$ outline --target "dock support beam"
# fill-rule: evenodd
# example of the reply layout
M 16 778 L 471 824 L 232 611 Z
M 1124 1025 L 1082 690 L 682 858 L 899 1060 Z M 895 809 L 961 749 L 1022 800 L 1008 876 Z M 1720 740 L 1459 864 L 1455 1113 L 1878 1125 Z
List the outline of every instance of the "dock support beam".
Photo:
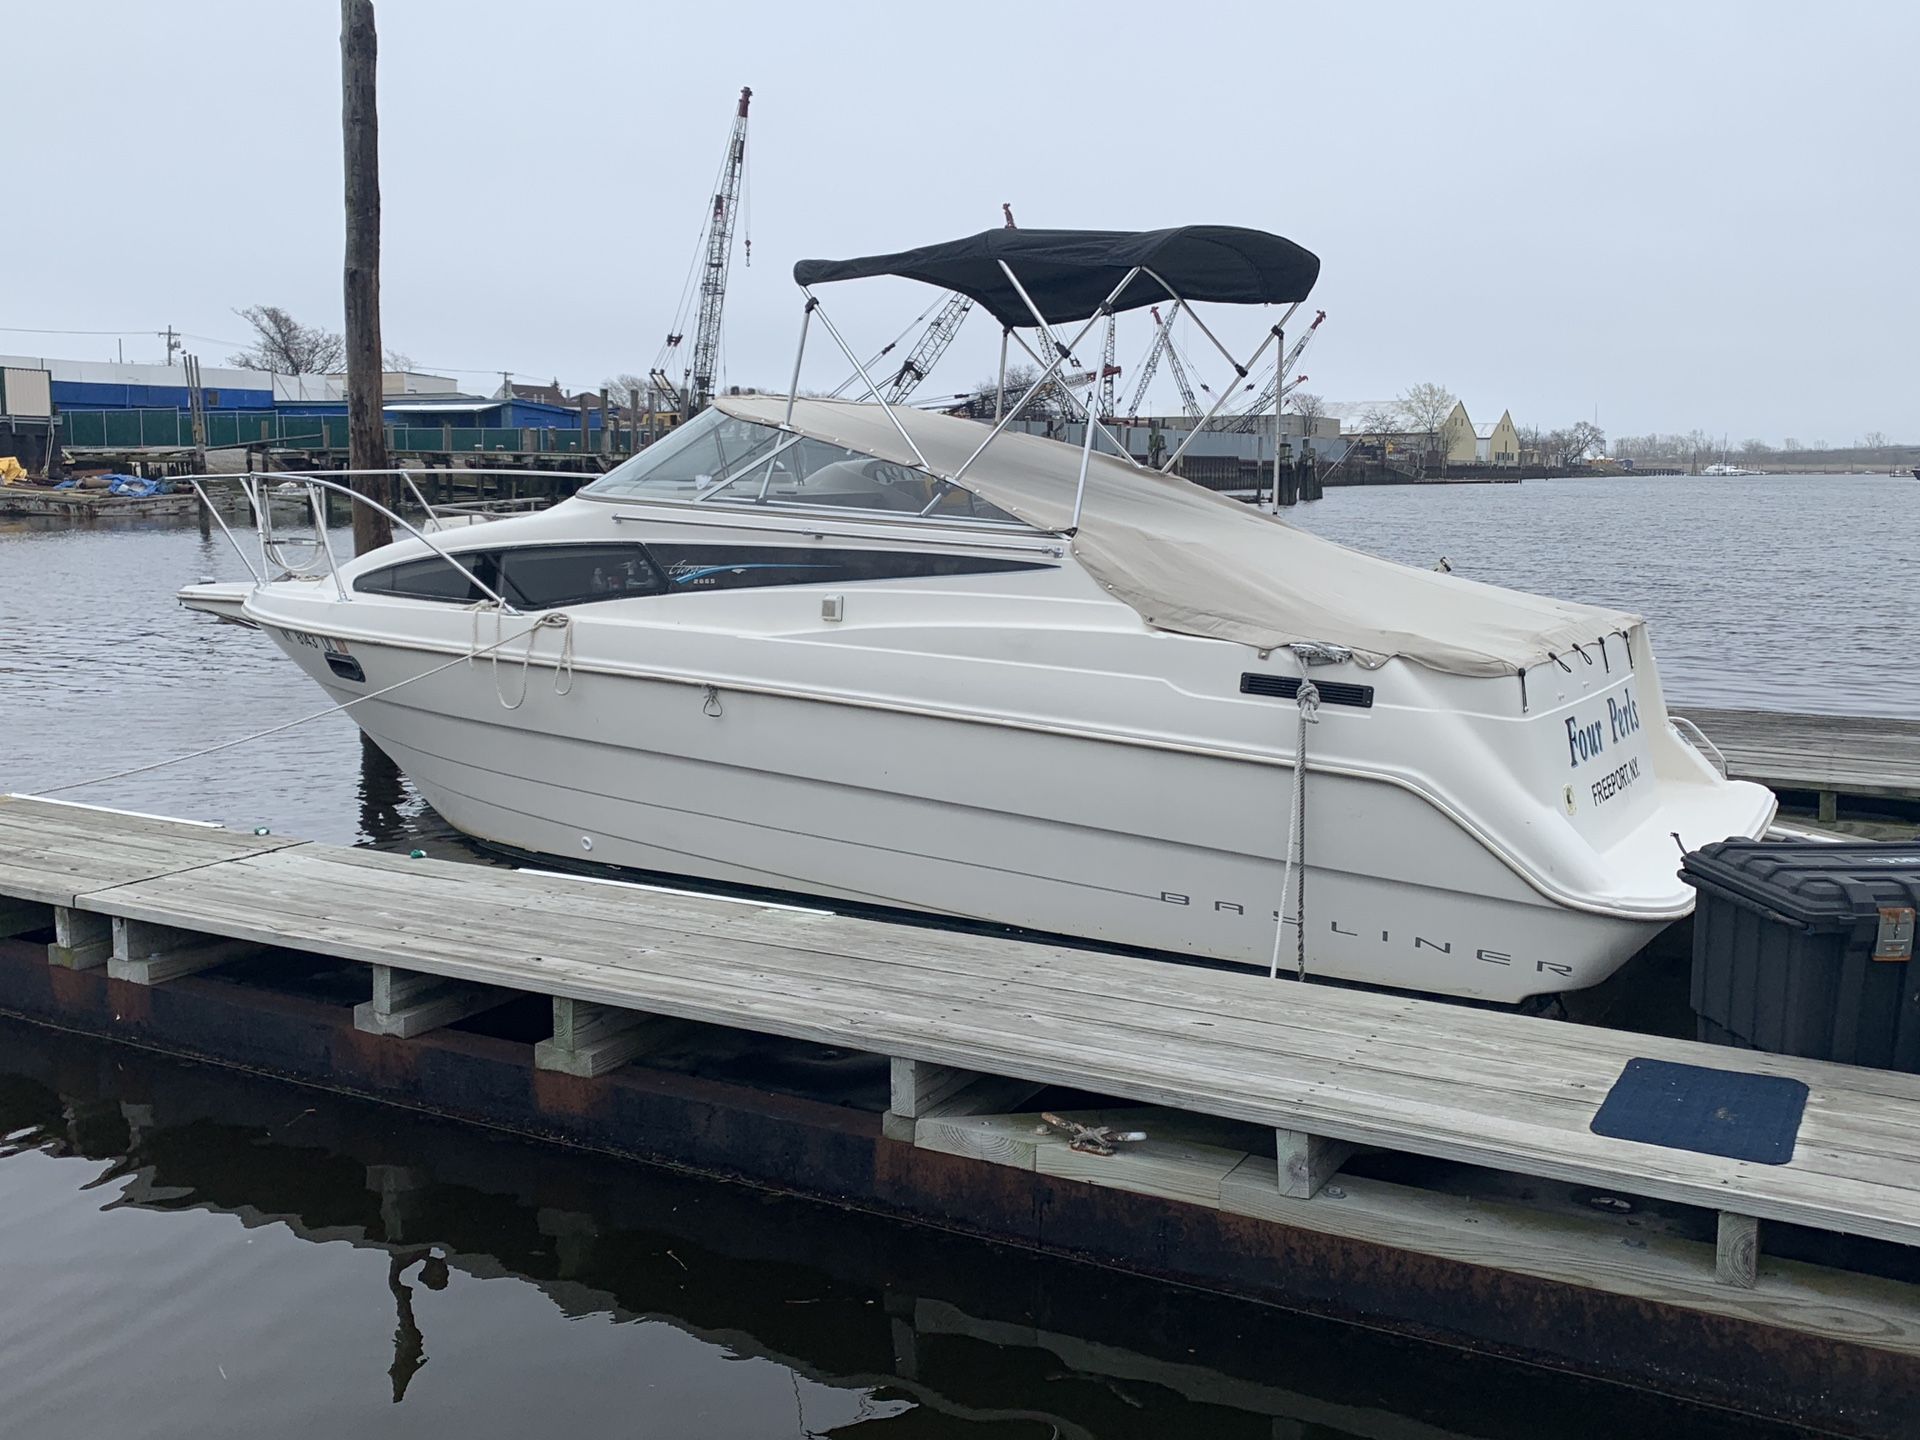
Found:
M 155 985 L 257 953 L 263 948 L 249 941 L 220 939 L 198 932 L 116 916 L 111 919 L 112 948 L 108 963 L 109 978 L 144 985 Z
M 1817 819 L 1819 823 L 1835 823 L 1838 818 L 1838 795 L 1836 791 L 1822 790 L 1817 792 Z
M 1286 1129 L 1275 1129 L 1278 1164 L 1278 1180 L 1281 1195 L 1297 1198 L 1312 1198 L 1337 1172 L 1357 1147 L 1350 1143 Z
M 656 1049 L 685 1028 L 681 1022 L 647 1013 L 553 996 L 553 1037 L 535 1044 L 535 1068 L 587 1078 L 604 1074 L 647 1052 Z
M 1044 1087 L 1030 1082 L 988 1075 L 965 1069 L 896 1057 L 891 1059 L 890 1106 L 882 1121 L 883 1134 L 892 1139 L 914 1141 L 918 1121 L 1011 1112 Z
M 49 965 L 74 970 L 89 970 L 107 964 L 113 952 L 113 927 L 109 917 L 64 906 L 54 906 L 55 941 L 48 946 Z
M 1759 1254 L 1759 1222 L 1756 1218 L 1732 1212 L 1718 1212 L 1716 1255 L 1716 1277 L 1720 1283 L 1738 1288 L 1751 1289 L 1756 1286 Z
M 354 1028 L 366 1033 L 409 1038 L 497 1006 L 511 998 L 510 992 L 422 973 L 374 964 L 372 998 L 354 1007 Z

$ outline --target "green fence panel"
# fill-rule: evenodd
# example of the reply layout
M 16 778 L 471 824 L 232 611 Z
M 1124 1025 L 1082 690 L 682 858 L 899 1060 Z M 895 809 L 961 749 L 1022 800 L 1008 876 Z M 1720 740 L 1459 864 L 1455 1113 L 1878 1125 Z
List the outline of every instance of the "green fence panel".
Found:
M 64 435 L 64 443 L 71 446 L 98 446 L 104 444 L 104 414 L 97 411 L 72 411 L 63 413 L 61 418 Z
M 282 446 L 292 448 L 318 448 L 323 442 L 323 416 L 283 415 L 277 417 L 277 442 Z

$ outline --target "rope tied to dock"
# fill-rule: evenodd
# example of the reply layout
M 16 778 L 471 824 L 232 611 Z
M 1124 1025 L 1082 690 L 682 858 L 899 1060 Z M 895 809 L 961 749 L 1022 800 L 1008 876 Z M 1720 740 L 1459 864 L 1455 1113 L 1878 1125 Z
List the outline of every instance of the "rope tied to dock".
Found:
M 28 793 L 22 798 L 45 798 L 65 792 L 132 777 L 222 752 L 256 740 L 263 739 L 385 696 L 405 687 L 463 665 L 469 665 L 479 658 L 525 637 L 513 635 L 457 656 L 443 664 L 378 689 L 303 715 L 287 722 L 165 759 Z M 571 626 L 569 622 L 562 658 L 569 688 L 556 693 L 569 693 L 572 675 Z
M 1303 675 L 1297 694 L 1298 724 L 1293 770 L 1294 784 L 1288 836 L 1284 861 L 1281 901 L 1277 909 L 1269 978 L 1277 979 L 1283 940 L 1287 921 L 1286 909 L 1289 892 L 1295 895 L 1294 914 L 1296 941 L 1296 978 L 1303 981 L 1307 978 L 1306 962 L 1304 893 L 1306 866 L 1306 785 L 1308 758 L 1308 727 L 1318 723 L 1321 694 L 1313 681 Z

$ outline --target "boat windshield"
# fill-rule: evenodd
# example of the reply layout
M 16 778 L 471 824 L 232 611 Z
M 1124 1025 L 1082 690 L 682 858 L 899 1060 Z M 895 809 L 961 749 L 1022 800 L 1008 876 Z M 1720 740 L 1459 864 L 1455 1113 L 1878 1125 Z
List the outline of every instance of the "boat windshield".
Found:
M 579 492 L 597 498 L 814 507 L 1017 525 L 1023 523 L 965 489 L 922 470 L 781 429 L 729 416 L 715 408 L 684 424 Z

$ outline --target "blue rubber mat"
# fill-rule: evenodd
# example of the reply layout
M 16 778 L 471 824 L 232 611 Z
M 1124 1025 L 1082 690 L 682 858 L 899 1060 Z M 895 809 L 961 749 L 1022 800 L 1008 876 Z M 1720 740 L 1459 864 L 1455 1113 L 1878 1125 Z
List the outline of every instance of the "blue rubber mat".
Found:
M 1793 1079 L 1722 1070 L 1642 1058 L 1630 1059 L 1591 1122 L 1591 1131 L 1604 1136 L 1768 1164 L 1784 1164 L 1791 1160 L 1809 1088 Z

